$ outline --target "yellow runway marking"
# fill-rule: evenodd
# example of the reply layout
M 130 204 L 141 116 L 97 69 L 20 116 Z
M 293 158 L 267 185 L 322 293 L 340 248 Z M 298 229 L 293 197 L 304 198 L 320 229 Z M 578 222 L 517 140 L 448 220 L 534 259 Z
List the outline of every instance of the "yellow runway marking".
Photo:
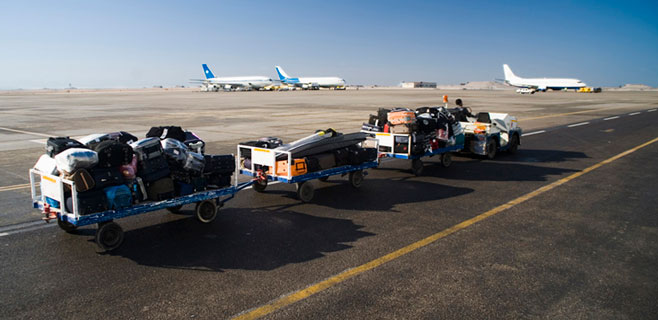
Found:
M 16 185 L 0 187 L 0 192 L 16 190 L 20 189 L 29 188 L 30 186 L 30 184 L 22 184 L 20 185 Z
M 524 121 L 540 119 L 555 117 L 570 115 L 577 114 L 593 112 L 599 111 L 606 110 L 620 109 L 622 107 L 616 107 L 614 108 L 596 109 L 580 111 L 570 112 L 566 113 L 556 114 L 541 116 L 526 118 L 519 119 L 518 121 Z
M 658 137 L 649 141 L 582 170 L 501 205 L 488 211 L 421 240 L 406 246 L 391 253 L 354 268 L 346 270 L 336 275 L 314 284 L 306 288 L 284 296 L 264 305 L 245 312 L 234 317 L 234 319 L 244 320 L 249 319 L 256 319 L 262 317 L 282 308 L 302 300 L 362 273 L 373 269 L 383 264 L 398 258 L 434 242 L 438 240 L 501 212 L 524 202 L 579 177 L 604 165 L 612 162 L 658 141 Z

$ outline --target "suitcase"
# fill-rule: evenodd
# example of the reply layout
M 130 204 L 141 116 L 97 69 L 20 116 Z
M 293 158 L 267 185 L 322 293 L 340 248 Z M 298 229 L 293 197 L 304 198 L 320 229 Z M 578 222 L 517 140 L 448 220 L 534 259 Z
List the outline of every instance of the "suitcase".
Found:
M 94 149 L 99 143 L 110 139 L 110 137 L 106 134 L 91 134 L 86 136 L 79 139 L 78 141 L 80 142 L 91 149 Z
M 188 155 L 188 147 L 184 143 L 172 138 L 167 138 L 163 140 L 162 139 L 161 144 L 162 148 L 166 157 L 177 162 L 181 163 L 185 163 Z
M 188 195 L 194 193 L 195 190 L 193 185 L 191 184 L 186 183 L 182 182 L 175 182 L 175 186 L 176 194 L 179 196 L 183 196 Z
M 33 168 L 43 173 L 51 175 L 58 175 L 57 165 L 56 160 L 46 154 L 43 154 L 39 159 Z
M 369 117 L 368 124 L 373 125 L 378 125 L 378 115 L 376 115 L 370 114 Z
M 363 124 L 361 129 L 365 131 L 374 132 L 382 132 L 383 128 L 379 126 L 366 123 L 363 123 Z
M 393 111 L 388 113 L 388 121 L 391 125 L 408 124 L 409 124 L 415 121 L 416 117 L 415 118 L 415 113 L 411 111 Z
M 190 152 L 187 154 L 187 158 L 184 165 L 184 169 L 194 175 L 200 175 L 203 173 L 205 164 L 205 159 L 203 155 L 195 152 Z
M 132 143 L 130 145 L 137 156 L 139 161 L 144 160 L 155 158 L 163 155 L 163 151 L 160 142 L 158 138 L 145 138 Z
M 433 118 L 437 118 L 439 117 L 440 109 L 437 107 L 420 107 L 416 109 L 416 114 L 419 115 L 424 114 L 428 114 Z
M 437 129 L 438 127 L 438 120 L 435 118 L 431 118 L 419 117 L 416 122 L 418 127 L 418 131 L 423 132 L 431 132 Z
M 409 152 L 409 137 L 405 136 L 395 136 L 394 139 L 393 153 L 399 153 L 408 154 Z
M 377 116 L 378 120 L 377 125 L 379 126 L 383 126 L 388 123 L 388 114 L 391 110 L 389 109 L 381 108 L 377 110 L 379 111 L 378 112 Z
M 85 169 L 79 169 L 74 172 L 70 178 L 75 184 L 77 192 L 84 192 L 93 189 L 95 186 L 95 181 L 93 176 Z
M 156 157 L 138 162 L 137 176 L 142 178 L 144 182 L 150 182 L 155 181 L 161 179 L 170 175 L 170 171 L 167 159 L 163 156 Z
M 205 150 L 205 142 L 199 137 L 197 135 L 190 131 L 185 131 L 186 138 L 185 139 L 184 143 L 189 149 L 190 150 L 199 153 L 204 154 Z
M 137 142 L 139 139 L 135 136 L 130 133 L 124 131 L 121 131 L 117 132 L 113 132 L 106 135 L 111 139 L 116 140 L 117 140 L 122 143 L 129 144 L 135 142 Z
M 269 149 L 273 149 L 278 147 L 282 145 L 283 143 L 281 139 L 276 137 L 264 137 L 257 140 L 260 142 L 265 142 L 266 144 L 266 146 L 265 147 Z
M 350 155 L 350 164 L 354 165 L 358 165 L 366 162 L 375 161 L 377 157 L 377 149 L 373 148 L 359 148 L 357 149 L 351 150 Z
M 231 176 L 227 175 L 215 174 L 205 175 L 206 180 L 205 182 L 207 186 L 214 186 L 218 188 L 226 187 L 227 186 L 231 185 Z M 196 191 L 200 191 L 202 190 L 198 190 Z
M 334 157 L 336 162 L 336 166 L 341 166 L 350 164 L 349 163 L 349 157 L 350 149 L 348 148 L 344 148 L 340 149 L 337 149 L 333 151 Z
M 158 201 L 169 199 L 175 197 L 175 189 L 174 184 L 171 178 L 167 177 L 158 180 L 146 183 L 146 189 L 149 200 Z
M 49 137 L 46 143 L 46 152 L 50 157 L 54 157 L 58 154 L 65 150 L 72 148 L 87 148 L 83 144 L 76 140 L 72 139 L 68 137 Z
M 132 190 L 133 198 L 136 202 L 140 202 L 144 201 L 148 199 L 148 196 L 145 185 L 143 181 L 140 177 L 136 177 L 133 184 L 132 185 Z
M 390 132 L 396 134 L 410 134 L 412 131 L 413 133 L 411 124 L 400 124 L 396 125 L 390 126 Z
M 324 154 L 319 154 L 307 157 L 306 160 L 308 167 L 308 172 L 314 172 L 331 168 L 336 167 L 336 158 L 334 153 L 322 153 Z
M 204 158 L 205 164 L 204 169 L 204 173 L 218 173 L 231 175 L 235 170 L 235 159 L 233 155 L 205 155 Z
M 177 126 L 162 126 L 158 127 L 152 127 L 145 136 L 148 137 L 156 137 L 162 140 L 168 138 L 172 138 L 182 142 L 186 140 L 186 136 L 185 132 L 181 127 Z
M 119 186 L 114 186 L 103 189 L 105 193 L 108 203 L 108 209 L 113 210 L 117 210 L 128 207 L 132 206 L 132 195 L 131 191 L 129 187 L 125 185 L 117 185 Z
M 189 172 L 187 172 L 183 170 L 175 169 L 177 170 L 171 170 L 170 175 L 171 178 L 176 182 L 180 182 L 191 183 L 192 178 Z
M 98 154 L 98 166 L 107 168 L 112 167 L 119 167 L 119 166 L 131 163 L 133 156 L 133 149 L 127 144 L 114 140 L 106 140 L 96 145 L 94 149 Z
M 75 170 L 83 168 L 89 168 L 95 166 L 98 162 L 98 155 L 95 151 L 85 148 L 70 148 L 61 152 L 55 156 L 55 158 L 58 170 L 64 173 L 73 173 Z
M 373 138 L 370 138 L 363 141 L 360 146 L 363 148 L 377 148 L 378 144 L 377 140 Z
M 276 162 L 276 174 L 280 176 L 288 176 L 288 170 L 290 169 L 290 176 L 296 176 L 308 173 L 307 165 L 305 159 L 293 159 L 293 163 L 289 166 L 287 160 L 281 160 Z
M 107 199 L 104 191 L 101 189 L 99 190 L 91 190 L 87 192 L 79 193 L 77 194 L 78 204 L 78 215 L 86 215 L 94 213 L 102 212 L 108 210 L 107 203 Z M 72 197 L 68 197 L 65 204 L 67 212 L 73 212 L 73 208 Z
M 94 168 L 87 169 L 94 181 L 94 189 L 102 189 L 111 186 L 122 184 L 124 182 L 124 178 L 122 172 L 117 168 L 103 168 L 98 167 Z
M 190 183 L 194 189 L 195 192 L 203 191 L 207 189 L 206 188 L 208 184 L 206 177 L 202 176 L 200 177 L 193 177 L 190 179 Z M 228 176 L 229 180 L 228 184 L 230 184 L 230 176 Z

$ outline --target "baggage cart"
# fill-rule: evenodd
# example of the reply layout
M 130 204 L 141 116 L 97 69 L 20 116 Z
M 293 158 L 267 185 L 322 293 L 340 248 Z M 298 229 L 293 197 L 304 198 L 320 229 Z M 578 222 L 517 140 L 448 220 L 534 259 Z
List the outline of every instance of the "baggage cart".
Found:
M 416 176 L 421 175 L 424 167 L 423 158 L 439 155 L 441 165 L 448 168 L 452 162 L 452 158 L 451 153 L 461 151 L 464 147 L 464 133 L 457 133 L 454 138 L 454 143 L 443 147 L 431 150 L 421 154 L 413 154 L 412 151 L 413 138 L 411 134 L 405 134 L 387 133 L 362 130 L 361 132 L 367 133 L 377 140 L 378 144 L 378 151 L 379 157 L 384 157 L 411 160 L 411 170 Z M 400 141 L 399 138 L 404 141 L 407 141 L 405 151 L 396 150 L 396 141 Z
M 304 202 L 310 202 L 313 198 L 315 189 L 310 180 L 314 180 L 327 181 L 330 176 L 340 175 L 342 176 L 349 175 L 349 181 L 352 187 L 359 188 L 367 174 L 366 169 L 378 167 L 378 157 L 373 161 L 366 162 L 356 165 L 345 165 L 308 173 L 297 175 L 293 175 L 293 167 L 294 163 L 291 152 L 244 145 L 238 145 L 239 173 L 255 178 L 252 188 L 258 192 L 264 192 L 268 184 L 269 180 L 296 185 L 298 199 Z M 277 174 L 277 159 L 287 159 L 287 167 L 283 171 L 287 174 Z M 246 151 L 251 153 L 250 164 L 245 167 L 242 160 Z
M 75 182 L 62 177 L 44 173 L 34 169 L 29 170 L 33 208 L 42 210 L 46 215 L 43 219 L 47 222 L 56 219 L 59 227 L 67 232 L 74 232 L 77 227 L 95 224 L 99 224 L 95 237 L 96 242 L 101 249 L 108 251 L 118 248 L 123 240 L 123 230 L 114 220 L 122 218 L 159 210 L 166 209 L 172 212 L 177 212 L 184 205 L 196 203 L 195 215 L 197 219 L 203 223 L 210 223 L 216 218 L 218 209 L 226 202 L 232 199 L 236 193 L 252 184 L 252 181 L 237 185 L 237 173 L 234 178 L 232 185 L 223 188 L 206 190 L 165 200 L 143 202 L 124 208 L 116 210 L 109 210 L 82 215 L 80 212 Z M 72 206 L 70 213 L 66 207 L 66 197 L 71 197 Z

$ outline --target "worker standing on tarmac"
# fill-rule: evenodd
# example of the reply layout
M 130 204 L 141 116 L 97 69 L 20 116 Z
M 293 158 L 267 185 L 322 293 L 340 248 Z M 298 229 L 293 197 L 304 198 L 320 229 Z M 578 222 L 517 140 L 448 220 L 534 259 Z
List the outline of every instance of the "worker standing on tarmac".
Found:
M 463 106 L 463 103 L 461 99 L 457 99 L 456 98 L 455 103 L 457 106 L 458 112 L 457 121 L 462 121 L 464 122 L 469 121 L 465 118 L 467 117 L 474 117 L 474 116 L 471 112 L 470 108 L 466 107 Z

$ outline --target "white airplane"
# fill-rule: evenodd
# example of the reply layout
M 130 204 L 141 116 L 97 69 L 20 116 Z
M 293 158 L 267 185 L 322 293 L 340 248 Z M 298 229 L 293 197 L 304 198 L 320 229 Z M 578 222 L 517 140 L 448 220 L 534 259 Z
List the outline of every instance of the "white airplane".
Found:
M 284 83 L 301 87 L 304 89 L 317 89 L 321 87 L 328 88 L 345 89 L 345 80 L 338 77 L 291 77 L 279 66 L 275 66 L 276 70 L 279 77 L 280 81 Z
M 249 90 L 254 89 L 261 89 L 268 86 L 273 85 L 274 81 L 270 78 L 265 76 L 252 76 L 230 77 L 216 77 L 208 67 L 206 64 L 202 64 L 206 79 L 194 79 L 191 81 L 200 82 L 206 87 L 207 91 L 218 91 L 219 89 L 223 89 L 227 91 L 240 88 Z
M 586 87 L 586 84 L 577 79 L 559 78 L 522 78 L 515 75 L 507 64 L 503 65 L 505 79 L 505 83 L 513 86 L 525 88 L 533 88 L 541 91 L 545 91 L 548 89 L 557 90 L 568 89 L 572 89 L 576 90 L 582 87 Z

